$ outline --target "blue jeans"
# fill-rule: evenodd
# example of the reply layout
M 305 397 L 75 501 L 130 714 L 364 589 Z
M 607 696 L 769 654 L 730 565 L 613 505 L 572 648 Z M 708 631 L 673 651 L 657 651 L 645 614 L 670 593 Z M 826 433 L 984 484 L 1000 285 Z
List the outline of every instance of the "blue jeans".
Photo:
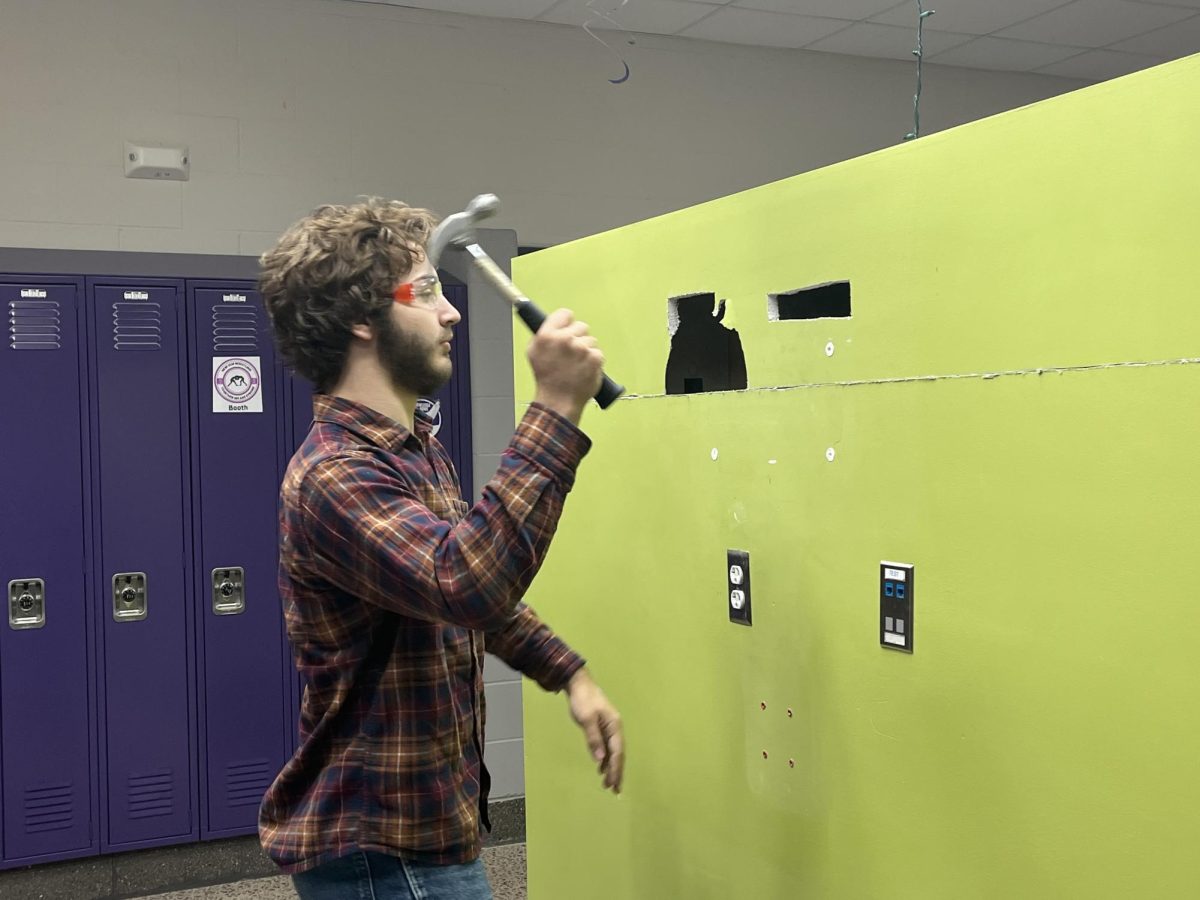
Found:
M 462 865 L 436 865 L 416 863 L 376 852 L 355 852 L 350 855 L 321 865 L 311 870 L 291 876 L 300 900 L 494 900 L 481 858 Z

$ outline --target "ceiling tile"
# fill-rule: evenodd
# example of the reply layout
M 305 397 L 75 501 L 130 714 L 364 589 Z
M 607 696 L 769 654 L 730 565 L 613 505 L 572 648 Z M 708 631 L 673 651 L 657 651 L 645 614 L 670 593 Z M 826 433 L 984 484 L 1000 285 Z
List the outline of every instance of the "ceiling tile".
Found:
M 956 0 L 941 2 L 926 0 L 925 7 L 934 9 L 936 14 L 926 19 L 926 26 L 955 33 L 988 34 L 998 29 L 1010 26 L 1063 5 L 1071 0 Z M 903 4 L 875 17 L 873 21 L 916 28 L 917 18 L 917 6 L 915 1 Z
M 614 29 L 613 21 L 621 28 L 636 32 L 662 34 L 673 34 L 707 16 L 716 9 L 715 5 L 679 0 L 635 0 L 622 7 L 619 0 L 610 0 L 595 7 L 609 15 L 608 19 L 598 17 L 594 8 L 589 8 L 587 0 L 565 0 L 540 17 L 540 21 L 581 26 L 589 22 L 597 29 Z
M 807 46 L 809 50 L 882 58 L 913 60 L 916 47 L 916 30 L 871 23 L 857 23 L 849 28 Z M 953 34 L 925 29 L 923 35 L 923 45 L 926 60 L 933 55 L 974 40 L 976 36 Z
M 755 10 L 808 15 L 853 20 L 861 20 L 882 12 L 896 5 L 897 0 L 734 0 L 731 6 Z
M 429 10 L 460 13 L 497 18 L 510 18 L 533 19 L 554 5 L 554 0 L 382 0 L 388 5 L 414 7 Z
M 1089 50 L 1079 55 L 1037 70 L 1038 74 L 1045 74 L 1096 81 L 1103 81 L 1118 77 L 1159 64 L 1162 60 L 1153 56 L 1104 50 Z
M 1156 6 L 1124 0 L 1076 0 L 1068 5 L 1018 25 L 997 32 L 995 36 L 1008 38 L 1087 47 L 1103 47 L 1162 27 L 1189 17 L 1195 13 L 1178 7 Z
M 980 37 L 973 41 L 942 53 L 926 57 L 926 61 L 944 65 L 1007 71 L 1029 71 L 1061 61 L 1079 53 L 1077 48 L 988 37 Z
M 1200 52 L 1200 0 L 921 0 L 937 14 L 925 20 L 926 61 L 986 69 L 1028 71 L 1100 80 L 1137 68 L 1149 60 L 1167 60 Z M 627 0 L 593 0 L 594 5 L 612 13 L 619 26 L 631 32 L 673 34 L 694 38 L 773 47 L 807 47 L 819 51 L 873 57 L 911 59 L 917 30 L 917 0 Z M 579 26 L 593 17 L 587 0 L 357 0 L 438 11 L 507 18 L 532 19 Z M 1118 51 L 1112 54 L 1084 53 L 1089 48 Z M 997 40 L 970 40 L 973 35 L 986 35 Z M 613 28 L 600 19 L 595 28 Z
M 847 21 L 806 15 L 773 13 L 723 6 L 706 19 L 680 32 L 683 36 L 717 41 L 791 48 L 802 47 L 847 27 Z
M 1189 55 L 1200 52 L 1200 15 L 1158 30 L 1114 44 L 1110 49 L 1150 54 L 1170 59 Z

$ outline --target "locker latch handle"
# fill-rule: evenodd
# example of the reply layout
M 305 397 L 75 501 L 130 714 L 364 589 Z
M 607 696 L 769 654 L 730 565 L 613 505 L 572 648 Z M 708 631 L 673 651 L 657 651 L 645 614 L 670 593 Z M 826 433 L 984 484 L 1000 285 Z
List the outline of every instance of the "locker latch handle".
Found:
M 113 617 L 116 622 L 129 622 L 146 620 L 148 613 L 148 592 L 147 575 L 143 572 L 116 573 L 112 579 Z
M 24 630 L 42 628 L 45 624 L 45 585 L 43 579 L 19 579 L 9 582 L 9 615 L 10 627 L 16 630 Z
M 212 572 L 212 610 L 214 614 L 224 616 L 242 614 L 245 610 L 244 581 L 244 571 L 241 567 L 216 568 Z

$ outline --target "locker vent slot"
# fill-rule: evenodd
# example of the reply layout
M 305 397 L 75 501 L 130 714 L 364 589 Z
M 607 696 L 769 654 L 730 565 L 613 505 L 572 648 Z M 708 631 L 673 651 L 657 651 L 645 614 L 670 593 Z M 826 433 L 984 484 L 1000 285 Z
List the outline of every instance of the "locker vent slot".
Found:
M 244 354 L 254 354 L 258 352 L 258 324 L 256 307 L 241 303 L 222 303 L 213 305 L 213 347 L 215 355 Z
M 9 304 L 9 320 L 10 348 L 14 350 L 61 350 L 61 316 L 59 302 L 51 300 L 11 300 Z
M 128 782 L 128 816 L 133 819 L 141 819 L 173 815 L 175 810 L 174 784 L 173 773 L 169 768 L 150 775 L 130 775 Z
M 273 780 L 274 772 L 268 760 L 264 759 L 257 759 L 227 765 L 225 778 L 227 803 L 230 807 L 249 806 L 257 806 Z
M 154 351 L 162 349 L 161 308 L 159 302 L 149 301 L 141 302 L 114 302 L 113 307 L 113 332 L 114 348 L 119 351 L 125 350 L 140 351 Z
M 28 834 L 65 830 L 73 827 L 75 823 L 74 797 L 75 791 L 72 782 L 26 789 L 24 798 L 25 830 Z

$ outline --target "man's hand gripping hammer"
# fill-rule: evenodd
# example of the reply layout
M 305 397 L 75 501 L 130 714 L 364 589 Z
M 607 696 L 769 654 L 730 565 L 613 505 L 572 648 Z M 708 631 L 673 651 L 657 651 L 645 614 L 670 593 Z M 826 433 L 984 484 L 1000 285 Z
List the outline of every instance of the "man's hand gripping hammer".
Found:
M 535 334 L 546 318 L 545 314 L 527 297 L 516 286 L 479 245 L 474 234 L 477 222 L 496 213 L 499 207 L 499 200 L 494 194 L 483 194 L 474 198 L 465 211 L 449 216 L 436 227 L 429 241 L 427 252 L 430 263 L 436 268 L 440 257 L 448 246 L 465 250 L 485 277 L 510 303 L 520 318 Z M 623 387 L 605 375 L 595 398 L 601 408 L 606 410 L 624 391 Z

